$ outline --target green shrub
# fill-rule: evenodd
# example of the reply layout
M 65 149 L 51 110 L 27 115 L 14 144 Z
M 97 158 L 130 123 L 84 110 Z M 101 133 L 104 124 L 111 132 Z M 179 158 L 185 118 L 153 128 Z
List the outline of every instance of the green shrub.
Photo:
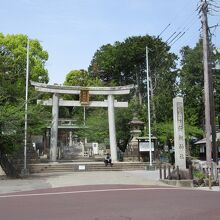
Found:
M 205 179 L 206 177 L 204 173 L 200 171 L 194 171 L 193 174 L 194 178 L 199 179 Z

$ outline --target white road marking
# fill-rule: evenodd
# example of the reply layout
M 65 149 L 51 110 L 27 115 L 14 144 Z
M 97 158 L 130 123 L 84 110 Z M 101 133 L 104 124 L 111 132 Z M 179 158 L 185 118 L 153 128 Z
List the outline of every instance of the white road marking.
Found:
M 37 193 L 23 194 L 5 195 L 0 195 L 0 198 L 8 198 L 23 197 L 40 196 L 57 195 L 73 194 L 88 193 L 105 192 L 125 191 L 138 191 L 155 190 L 174 190 L 185 189 L 186 191 L 186 188 L 167 188 L 163 187 L 165 188 L 130 188 L 122 189 L 124 188 L 112 189 L 94 190 L 89 190 L 71 191 L 57 192 L 41 193 Z

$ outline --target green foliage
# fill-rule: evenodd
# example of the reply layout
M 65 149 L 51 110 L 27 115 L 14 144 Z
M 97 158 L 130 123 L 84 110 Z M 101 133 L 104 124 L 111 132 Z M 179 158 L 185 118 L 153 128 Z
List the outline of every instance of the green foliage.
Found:
M 153 126 L 153 133 L 154 131 L 157 135 L 158 141 L 163 144 L 168 144 L 173 145 L 174 138 L 174 134 L 173 121 L 169 121 L 171 122 L 164 122 L 158 123 Z M 191 140 L 192 137 L 202 137 L 203 132 L 202 129 L 195 126 L 190 125 L 187 123 L 185 123 L 185 136 L 186 140 Z
M 169 52 L 169 46 L 160 39 L 148 35 L 144 36 L 135 36 L 126 38 L 123 42 L 116 42 L 112 45 L 108 44 L 101 46 L 94 55 L 88 70 L 90 76 L 97 77 L 102 80 L 105 85 L 121 85 L 136 84 L 136 89 L 125 99 L 129 100 L 129 110 L 117 110 L 118 115 L 116 119 L 117 138 L 120 146 L 120 142 L 122 142 L 124 147 L 130 137 L 128 122 L 132 120 L 133 113 L 137 113 L 138 119 L 146 123 L 147 121 L 147 102 L 146 95 L 147 97 L 146 80 L 146 46 L 149 46 L 149 60 L 150 74 L 153 94 L 152 98 L 153 114 L 154 123 L 158 122 L 160 123 L 172 120 L 172 100 L 177 91 L 176 79 L 177 73 L 175 69 L 175 61 L 177 57 L 172 53 Z M 162 140 L 167 139 L 167 130 L 165 139 L 164 134 L 161 130 Z M 120 97 L 119 100 L 124 98 Z
M 14 149 L 16 149 L 23 139 L 22 136 L 23 133 L 22 124 L 24 117 L 24 116 L 21 111 L 22 105 L 18 106 L 14 106 L 7 104 L 3 106 L 0 106 L 0 151 L 5 153 L 10 152 Z
M 128 107 L 130 114 L 130 119 L 132 119 L 133 114 L 136 114 L 139 120 L 141 120 L 145 122 L 147 120 L 146 118 L 147 116 L 146 111 L 147 113 L 146 105 L 144 104 L 141 105 L 138 101 L 137 97 L 133 97 L 133 98 L 129 100 L 129 107 Z
M 24 137 L 24 115 L 25 113 L 24 108 L 25 108 L 24 104 L 25 104 L 24 100 L 20 100 L 19 105 L 14 106 L 10 104 L 6 104 L 0 107 L 0 151 L 2 152 L 9 153 L 17 149 L 23 143 Z M 34 134 L 41 134 L 43 129 L 45 128 L 48 122 L 48 118 L 51 118 L 51 114 L 45 110 L 45 107 L 39 105 L 33 104 L 35 105 L 29 104 L 28 106 L 28 110 L 27 114 L 28 118 L 28 135 L 30 136 Z
M 36 102 L 34 105 L 29 105 L 28 110 L 28 133 L 29 135 L 33 135 L 42 134 L 42 132 L 48 124 L 48 119 L 52 118 L 51 117 L 51 112 L 48 110 L 47 110 L 45 106 L 37 105 L 36 106 Z
M 185 135 L 187 140 L 191 140 L 189 139 L 194 136 L 195 137 L 199 137 L 201 138 L 203 134 L 203 133 L 202 129 L 196 126 L 190 125 L 190 124 L 186 122 L 185 125 Z
M 200 40 L 193 49 L 187 46 L 182 48 L 181 52 L 182 56 L 182 60 L 181 61 L 182 67 L 179 72 L 180 81 L 179 85 L 180 91 L 184 98 L 185 119 L 189 124 L 194 126 L 201 127 L 203 123 L 204 117 L 204 97 L 203 93 L 204 83 L 203 60 L 202 49 L 202 40 Z M 214 81 L 214 90 L 217 91 L 216 94 L 219 94 L 220 90 L 219 90 L 220 84 L 220 78 L 217 70 L 212 71 Z M 210 63 L 214 63 L 220 58 L 220 54 L 214 54 L 211 52 L 211 59 Z M 219 107 L 220 98 L 215 95 L 215 101 Z M 214 46 L 210 44 L 210 51 L 214 50 Z M 219 109 L 216 109 L 218 113 L 219 115 Z
M 71 70 L 67 75 L 65 80 L 64 85 L 75 86 L 80 86 L 84 87 L 93 86 L 101 86 L 102 84 L 101 80 L 96 77 L 91 77 L 89 76 L 87 71 L 83 70 Z
M 18 99 L 25 97 L 26 72 L 26 67 L 27 45 L 27 36 L 19 34 L 17 35 L 6 35 L 0 34 L 0 104 L 9 103 L 16 103 Z M 40 44 L 37 40 L 30 40 L 30 49 L 29 58 L 30 62 L 29 69 L 29 76 L 30 80 L 38 81 L 43 82 L 48 82 L 48 73 L 45 67 L 45 63 L 48 58 L 47 52 L 43 50 Z M 33 88 L 30 87 L 29 93 L 33 93 Z
M 15 35 L 4 35 L 0 33 L 0 151 L 7 152 L 13 151 L 22 145 L 24 137 L 24 115 L 26 74 L 27 41 L 27 36 L 21 34 Z M 30 40 L 30 54 L 29 76 L 30 80 L 48 83 L 48 73 L 45 68 L 45 64 L 48 58 L 48 54 L 43 49 L 38 40 Z M 29 135 L 41 132 L 43 127 L 45 127 L 46 119 L 48 115 L 44 108 L 36 105 L 36 99 L 38 98 L 33 88 L 29 86 L 28 115 L 28 133 Z
M 173 123 L 172 121 L 168 122 L 170 121 L 166 122 L 157 123 L 153 129 L 154 130 L 156 130 L 157 138 L 158 138 L 159 142 L 164 143 L 165 143 L 169 140 L 173 140 L 174 138 Z
M 198 145 L 193 145 L 191 148 L 191 149 L 190 153 L 192 158 L 199 159 L 200 153 L 200 146 Z
M 195 178 L 201 180 L 205 179 L 206 177 L 204 173 L 200 171 L 197 171 L 197 170 L 193 172 L 194 179 Z
M 96 142 L 103 143 L 108 136 L 108 120 L 107 111 L 103 109 L 99 108 L 99 109 L 94 110 L 88 115 L 87 116 L 86 123 L 86 127 L 77 131 L 77 135 L 80 137 L 87 137 L 89 142 Z
M 116 118 L 115 116 L 116 124 L 117 142 L 118 142 L 117 144 L 120 149 L 120 150 L 125 151 L 127 145 L 130 137 L 130 129 L 129 122 L 130 122 L 132 118 L 131 109 L 129 108 L 117 108 L 115 112 Z
M 119 100 L 129 100 L 129 109 L 116 109 L 116 124 L 118 145 L 124 149 L 129 138 L 130 134 L 128 123 L 132 120 L 134 111 L 140 120 L 147 124 L 146 61 L 146 46 L 149 46 L 149 72 L 151 80 L 151 103 L 152 133 L 158 137 L 159 143 L 173 145 L 173 115 L 172 102 L 174 97 L 178 94 L 184 96 L 185 126 L 186 140 L 190 142 L 192 137 L 201 137 L 202 133 L 201 127 L 204 118 L 203 87 L 203 80 L 202 45 L 200 40 L 194 48 L 183 47 L 181 51 L 182 57 L 180 70 L 176 70 L 176 64 L 177 56 L 170 52 L 170 47 L 160 39 L 147 35 L 145 36 L 135 36 L 126 38 L 123 42 L 116 42 L 113 44 L 107 44 L 100 47 L 95 53 L 89 67 L 88 72 L 84 70 L 75 70 L 70 72 L 66 78 L 65 85 L 84 86 L 101 86 L 105 85 L 110 86 L 121 85 L 136 84 L 136 87 L 128 97 L 115 97 Z M 80 135 L 86 135 L 92 140 L 104 141 L 108 136 L 108 129 L 107 116 L 104 118 L 105 110 L 95 110 L 87 109 L 87 121 L 86 123 L 88 127 Z M 217 114 L 219 114 L 220 98 L 220 79 L 218 70 L 214 70 L 214 76 L 215 100 L 217 100 Z M 71 110 L 71 115 L 82 122 L 82 110 Z M 212 63 L 219 59 L 219 53 L 211 55 Z M 103 100 L 103 97 L 99 96 L 97 100 Z M 98 116 L 103 116 L 102 121 Z
M 93 77 L 89 76 L 87 71 L 85 70 L 71 70 L 67 75 L 65 80 L 64 85 L 70 86 L 74 86 L 89 87 L 103 86 L 103 84 L 101 80 L 96 77 Z M 63 98 L 67 100 L 79 100 L 79 95 L 69 95 L 65 94 L 64 96 L 63 94 Z M 96 100 L 103 100 L 103 96 L 96 96 Z M 94 97 L 90 97 L 90 100 L 94 99 L 92 98 Z
M 154 106 L 154 120 L 159 122 L 173 119 L 172 118 L 172 99 L 175 95 L 177 91 L 177 86 L 176 82 L 177 72 L 175 69 L 175 61 L 177 58 L 175 54 L 169 52 L 169 46 L 160 39 L 147 35 L 145 36 L 135 36 L 126 38 L 123 42 L 115 42 L 112 46 L 111 44 L 103 45 L 94 55 L 89 68 L 89 75 L 100 78 L 105 84 L 113 83 L 116 85 L 121 85 L 136 84 L 137 86 L 135 90 L 127 98 L 131 99 L 133 95 L 137 95 L 140 104 L 146 104 L 147 89 L 146 88 L 146 46 L 149 46 L 149 59 L 150 75 L 153 95 L 152 98 L 152 106 Z M 146 121 L 146 117 L 142 119 Z

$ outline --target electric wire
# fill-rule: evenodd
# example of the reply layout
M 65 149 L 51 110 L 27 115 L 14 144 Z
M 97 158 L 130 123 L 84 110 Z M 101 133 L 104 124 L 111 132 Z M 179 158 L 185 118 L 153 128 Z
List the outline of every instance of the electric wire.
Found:
M 182 8 L 185 8 L 188 3 L 186 1 L 185 3 L 181 8 L 180 7 L 178 11 L 176 11 L 175 15 L 174 15 L 169 23 L 161 32 L 158 36 L 158 38 L 164 33 L 165 33 L 166 30 L 168 30 L 168 28 L 172 26 L 174 20 L 175 21 L 181 16 L 179 16 L 182 12 L 183 11 Z
M 191 13 L 191 16 L 185 21 L 185 25 L 182 25 L 177 28 L 176 33 L 179 29 L 180 30 L 177 34 L 172 37 L 174 38 L 168 38 L 168 40 L 166 42 L 171 46 L 183 37 L 195 23 L 197 20 L 197 18 L 192 16 L 195 16 L 195 10 L 192 15 Z
M 186 19 L 180 24 L 178 28 L 175 29 L 172 33 L 167 39 L 165 42 L 169 45 L 173 45 L 175 43 L 185 35 L 193 24 L 194 24 L 197 19 L 197 14 L 195 17 L 195 13 L 197 10 L 197 9 L 193 11 L 193 13 L 189 14 L 191 15 L 186 18 L 188 19 Z M 171 25 L 167 25 L 167 26 L 164 30 L 168 30 L 166 29 L 172 25 L 174 24 L 172 23 L 168 23 Z M 162 31 L 162 32 L 163 33 L 165 31 Z

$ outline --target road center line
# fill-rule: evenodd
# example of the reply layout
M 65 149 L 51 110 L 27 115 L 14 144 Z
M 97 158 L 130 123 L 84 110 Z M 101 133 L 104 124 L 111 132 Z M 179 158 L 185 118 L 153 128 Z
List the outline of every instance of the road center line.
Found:
M 105 192 L 125 191 L 138 191 L 155 190 L 176 190 L 181 188 L 126 188 L 128 189 L 119 188 L 117 189 L 111 189 L 93 190 L 89 190 L 71 191 L 57 192 L 39 193 L 22 194 L 10 195 L 0 195 L 0 198 L 7 198 L 24 197 L 41 196 L 58 195 L 73 194 L 88 193 Z

